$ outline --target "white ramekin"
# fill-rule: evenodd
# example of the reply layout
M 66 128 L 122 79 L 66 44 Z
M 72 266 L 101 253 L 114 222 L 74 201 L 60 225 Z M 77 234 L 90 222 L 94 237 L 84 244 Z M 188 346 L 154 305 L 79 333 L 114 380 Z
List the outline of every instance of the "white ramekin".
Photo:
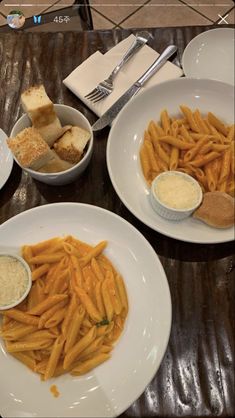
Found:
M 32 283 L 32 278 L 31 271 L 29 266 L 23 258 L 17 255 L 13 254 L 5 253 L 1 252 L 0 255 L 0 257 L 3 256 L 11 257 L 18 260 L 23 266 L 25 269 L 28 277 L 28 281 L 26 290 L 18 300 L 11 303 L 12 304 L 1 306 L 0 304 L 0 311 L 2 310 L 6 310 L 14 307 L 20 304 L 27 296 L 31 289 Z
M 202 190 L 198 182 L 194 178 L 187 174 L 177 171 L 167 171 L 158 175 L 153 181 L 151 186 L 150 199 L 154 210 L 161 216 L 166 219 L 175 221 L 179 221 L 188 217 L 192 214 L 201 203 L 203 195 Z M 164 176 L 170 176 L 175 175 L 185 178 L 195 184 L 198 190 L 198 198 L 196 203 L 192 207 L 185 209 L 176 209 L 168 206 L 161 202 L 156 193 L 155 190 L 157 187 L 158 181 Z

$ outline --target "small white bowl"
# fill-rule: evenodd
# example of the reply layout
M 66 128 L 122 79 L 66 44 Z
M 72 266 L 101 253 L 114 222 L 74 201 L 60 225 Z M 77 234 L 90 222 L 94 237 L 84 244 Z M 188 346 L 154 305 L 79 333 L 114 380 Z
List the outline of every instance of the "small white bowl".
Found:
M 30 291 L 32 284 L 32 278 L 31 271 L 28 264 L 26 262 L 23 258 L 19 256 L 14 254 L 4 253 L 1 252 L 0 254 L 0 258 L 3 256 L 11 257 L 17 260 L 22 264 L 26 271 L 28 278 L 28 283 L 25 291 L 20 298 L 16 301 L 15 301 L 8 305 L 3 305 L 5 306 L 0 305 L 0 311 L 2 310 L 6 310 L 14 307 L 20 304 L 27 296 Z
M 194 178 L 187 174 L 177 171 L 167 171 L 158 175 L 153 181 L 151 187 L 150 198 L 153 209 L 161 216 L 169 220 L 178 221 L 182 220 L 190 216 L 196 209 L 201 203 L 203 195 L 202 190 L 198 182 Z M 182 209 L 178 209 L 168 206 L 161 201 L 157 195 L 156 190 L 159 180 L 167 176 L 172 176 L 172 175 L 181 177 L 188 181 L 189 181 L 195 185 L 198 192 L 198 196 L 197 200 L 194 205 L 190 207 Z
M 74 108 L 66 105 L 60 104 L 56 104 L 54 105 L 56 113 L 62 125 L 63 126 L 68 125 L 79 126 L 85 129 L 90 132 L 90 138 L 87 149 L 82 159 L 75 165 L 67 170 L 61 172 L 51 173 L 43 173 L 32 170 L 21 166 L 15 157 L 14 158 L 18 165 L 25 171 L 31 175 L 31 177 L 37 180 L 50 185 L 64 185 L 68 184 L 72 182 L 78 178 L 86 168 L 90 161 L 92 155 L 93 149 L 93 133 L 92 128 L 89 122 L 85 116 L 80 112 Z M 31 122 L 27 114 L 23 114 L 15 124 L 11 132 L 10 137 L 14 137 L 25 128 L 32 126 Z

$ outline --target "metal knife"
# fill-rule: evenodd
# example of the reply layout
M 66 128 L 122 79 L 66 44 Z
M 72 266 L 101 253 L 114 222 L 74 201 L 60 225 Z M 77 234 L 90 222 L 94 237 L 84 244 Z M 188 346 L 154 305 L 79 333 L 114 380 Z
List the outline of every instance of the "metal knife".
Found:
M 93 131 L 97 131 L 102 129 L 108 125 L 113 121 L 120 111 L 129 100 L 135 95 L 136 95 L 148 79 L 154 75 L 178 49 L 175 45 L 171 45 L 166 48 L 148 69 L 120 98 L 96 121 L 92 127 Z

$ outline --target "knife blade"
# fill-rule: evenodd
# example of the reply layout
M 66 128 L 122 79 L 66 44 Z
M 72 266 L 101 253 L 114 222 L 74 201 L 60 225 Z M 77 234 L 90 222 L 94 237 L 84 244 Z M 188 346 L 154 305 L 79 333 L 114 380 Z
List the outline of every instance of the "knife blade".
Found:
M 107 126 L 113 121 L 120 111 L 131 98 L 137 94 L 150 77 L 152 77 L 166 62 L 177 50 L 177 47 L 174 45 L 169 45 L 160 55 L 154 62 L 136 82 L 116 101 L 92 126 L 93 131 L 97 131 L 102 129 Z

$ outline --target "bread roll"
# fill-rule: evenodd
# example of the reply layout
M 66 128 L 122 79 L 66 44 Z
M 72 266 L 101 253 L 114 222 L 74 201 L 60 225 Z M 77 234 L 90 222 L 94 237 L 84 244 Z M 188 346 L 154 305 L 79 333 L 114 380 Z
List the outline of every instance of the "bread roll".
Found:
M 211 226 L 218 228 L 226 228 L 231 227 L 234 223 L 234 199 L 229 195 L 223 192 L 217 191 L 212 192 L 208 192 L 204 194 L 203 200 L 201 206 L 194 212 L 193 217 L 202 221 L 206 223 Z

